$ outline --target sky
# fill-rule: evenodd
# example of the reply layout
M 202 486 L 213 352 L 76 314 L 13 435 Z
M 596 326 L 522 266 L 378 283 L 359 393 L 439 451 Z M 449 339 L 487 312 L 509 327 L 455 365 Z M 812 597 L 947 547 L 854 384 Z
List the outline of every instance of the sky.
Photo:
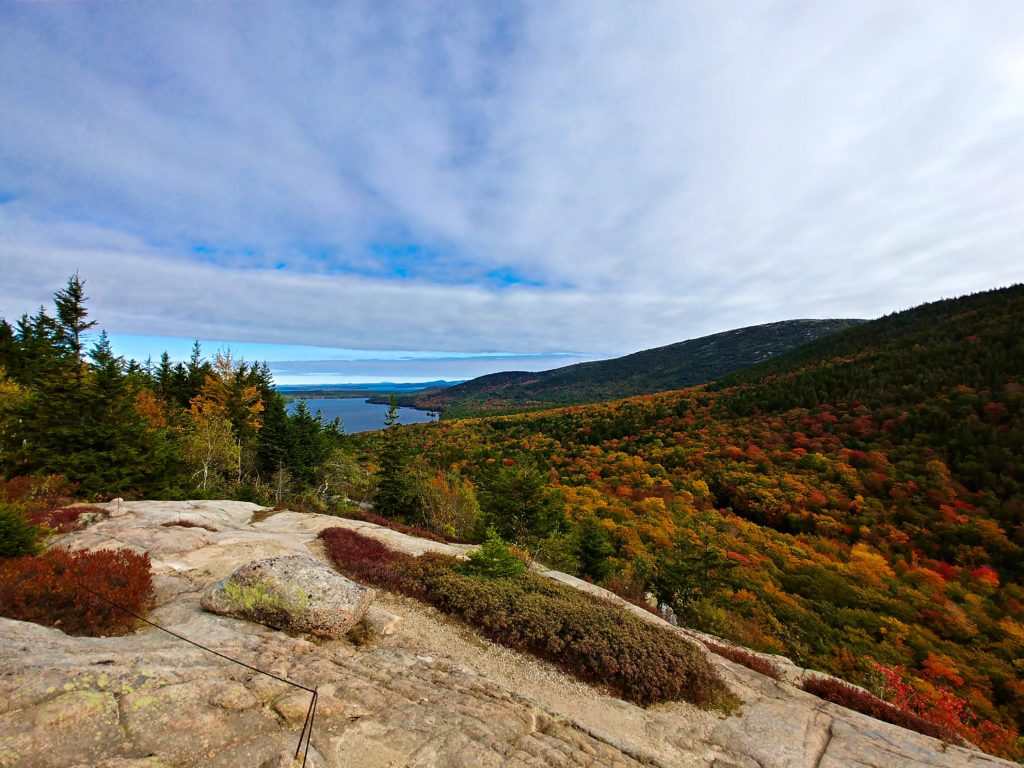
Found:
M 210 353 L 222 345 L 268 355 L 280 383 L 467 378 L 490 370 L 535 369 L 622 354 L 746 325 L 796 318 L 875 317 L 924 302 L 1024 280 L 1024 5 L 1018 0 L 708 1 L 476 3 L 371 1 L 343 3 L 2 3 L 0 15 L 0 314 L 11 319 L 40 307 L 76 270 L 86 282 L 92 317 L 113 334 L 118 352 L 139 358 L 199 338 Z

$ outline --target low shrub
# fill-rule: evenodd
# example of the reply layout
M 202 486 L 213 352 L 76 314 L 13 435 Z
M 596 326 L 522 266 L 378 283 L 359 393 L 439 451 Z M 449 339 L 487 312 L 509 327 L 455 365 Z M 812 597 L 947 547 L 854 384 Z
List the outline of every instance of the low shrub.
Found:
M 770 661 L 746 649 L 714 642 L 715 641 L 703 640 L 704 645 L 715 654 L 767 676 L 777 680 L 781 680 L 781 675 L 777 666 Z
M 664 618 L 659 610 L 648 602 L 643 588 L 634 581 L 618 575 L 613 575 L 600 582 L 600 586 L 635 606 L 640 608 L 660 618 Z
M 967 743 L 951 730 L 887 702 L 868 692 L 833 678 L 814 676 L 806 679 L 801 686 L 803 690 L 831 702 L 874 718 L 918 732 L 951 743 L 963 746 Z
M 377 540 L 344 528 L 330 528 L 321 532 L 319 536 L 324 543 L 326 552 L 341 572 L 353 579 L 366 582 L 374 586 L 419 598 L 424 596 L 423 584 L 419 578 L 418 558 L 392 550 Z
M 675 632 L 656 627 L 628 614 L 622 608 L 536 574 L 526 573 L 517 578 L 490 579 L 459 572 L 455 558 L 429 554 L 419 557 L 393 552 L 379 542 L 346 529 L 327 529 L 320 534 L 326 549 L 340 570 L 349 577 L 426 601 L 446 613 L 457 616 L 497 643 L 547 659 L 581 680 L 607 687 L 616 695 L 644 706 L 668 700 L 684 700 L 703 705 L 727 704 L 729 698 L 723 682 L 701 653 Z
M 431 531 L 417 526 L 408 525 L 360 508 L 345 509 L 341 516 L 370 523 L 406 534 L 442 543 L 467 543 L 465 540 Z
M 52 626 L 72 635 L 100 636 L 126 634 L 133 629 L 136 621 L 133 617 L 102 599 L 95 593 L 140 615 L 148 606 L 153 590 L 149 556 L 128 550 L 103 550 L 74 552 L 55 548 L 37 557 L 24 557 L 0 562 L 0 616 Z
M 53 509 L 72 502 L 78 486 L 62 475 L 49 475 L 44 477 L 28 476 L 18 476 L 7 479 L 0 478 L 0 502 L 6 502 L 20 509 Z
M 486 580 L 454 572 L 435 575 L 428 587 L 428 600 L 444 612 L 456 615 L 482 630 L 487 637 L 501 644 L 551 661 L 581 680 L 610 688 L 618 696 L 644 706 L 664 701 L 685 700 L 704 706 L 723 702 L 725 686 L 701 653 L 675 632 L 657 628 L 607 602 L 597 600 L 570 587 L 559 585 L 542 576 L 527 573 L 520 579 Z
M 53 509 L 41 509 L 29 513 L 28 517 L 31 522 L 57 533 L 64 533 L 78 528 L 81 524 L 80 517 L 86 513 L 94 513 L 106 517 L 107 513 L 103 508 L 88 506 L 77 506 L 73 507 L 61 507 Z
M 478 549 L 470 553 L 467 560 L 458 566 L 458 570 L 463 573 L 492 579 L 497 578 L 513 578 L 521 576 L 525 573 L 526 568 L 522 560 L 515 555 L 501 539 L 493 528 L 487 530 L 486 540 Z
M 35 554 L 39 549 L 41 532 L 38 526 L 34 524 L 24 515 L 6 503 L 0 502 L 0 558 L 15 558 Z

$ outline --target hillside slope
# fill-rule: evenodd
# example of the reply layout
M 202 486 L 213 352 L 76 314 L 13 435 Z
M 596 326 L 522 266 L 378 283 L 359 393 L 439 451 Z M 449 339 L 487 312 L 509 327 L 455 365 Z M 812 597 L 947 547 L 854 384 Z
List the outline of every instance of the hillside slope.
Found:
M 430 466 L 454 467 L 483 487 L 503 464 L 534 463 L 565 500 L 569 528 L 574 536 L 588 519 L 597 519 L 611 550 L 606 560 L 617 582 L 655 591 L 690 624 L 762 650 L 779 652 L 892 697 L 910 696 L 923 713 L 944 712 L 992 749 L 1019 755 L 1016 734 L 1024 723 L 1024 417 L 1024 285 L 913 308 L 825 338 L 705 387 L 533 414 L 460 421 L 410 431 L 418 452 Z M 892 679 L 910 690 L 897 695 Z
M 74 548 L 129 547 L 150 553 L 159 590 L 153 620 L 232 657 L 320 690 L 309 755 L 311 768 L 378 768 L 382 766 L 517 766 L 521 768 L 618 767 L 722 768 L 757 765 L 767 768 L 809 768 L 844 765 L 913 768 L 998 768 L 1009 763 L 889 725 L 828 703 L 715 656 L 710 657 L 744 705 L 728 715 L 674 702 L 645 710 L 585 686 L 530 658 L 496 646 L 410 601 L 379 593 L 376 601 L 401 618 L 393 634 L 359 648 L 345 640 L 315 641 L 201 610 L 197 593 L 254 557 L 317 553 L 316 532 L 330 526 L 354 527 L 398 550 L 419 553 L 445 547 L 364 523 L 323 516 L 265 510 L 242 502 L 111 502 L 111 519 L 70 535 L 63 543 Z M 311 696 L 149 628 L 125 637 L 79 638 L 32 624 L 0 618 L 0 763 L 8 768 L 63 768 L 67 766 L 223 768 L 289 765 Z
M 508 371 L 487 375 L 441 390 L 428 390 L 399 398 L 402 404 L 424 409 L 441 411 L 450 417 L 530 410 L 574 404 L 600 402 L 701 384 L 746 367 L 818 338 L 860 324 L 861 320 L 792 320 L 742 328 L 635 353 L 615 359 L 582 363 L 542 372 Z

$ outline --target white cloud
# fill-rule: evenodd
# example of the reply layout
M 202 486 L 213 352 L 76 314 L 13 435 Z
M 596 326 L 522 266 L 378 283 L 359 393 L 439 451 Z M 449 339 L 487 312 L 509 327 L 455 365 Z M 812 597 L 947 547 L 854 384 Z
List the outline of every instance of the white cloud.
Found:
M 620 353 L 741 325 L 793 317 L 873 316 L 922 301 L 1019 281 L 1024 275 L 1024 87 L 1019 52 L 1024 45 L 1024 14 L 1016 2 L 849 2 L 823 4 L 547 3 L 510 7 L 351 3 L 330 10 L 318 5 L 36 5 L 0 7 L 4 35 L 0 60 L 0 201 L 0 312 L 9 316 L 39 305 L 77 268 L 87 280 L 95 316 L 112 331 L 380 349 Z M 412 263 L 389 263 L 385 247 L 417 244 L 433 255 Z

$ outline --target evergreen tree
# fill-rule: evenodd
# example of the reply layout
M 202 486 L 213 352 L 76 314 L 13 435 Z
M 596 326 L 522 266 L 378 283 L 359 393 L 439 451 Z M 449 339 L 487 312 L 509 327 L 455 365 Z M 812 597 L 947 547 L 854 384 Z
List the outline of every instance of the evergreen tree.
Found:
M 726 588 L 734 585 L 733 571 L 737 565 L 715 543 L 719 536 L 709 516 L 705 515 L 696 521 L 693 531 L 681 530 L 676 540 L 676 545 L 671 552 L 659 559 L 653 581 L 654 590 L 660 600 L 680 607 L 684 607 L 698 600 L 712 597 Z
M 173 369 L 171 365 L 169 354 L 165 350 L 161 355 L 160 362 L 153 375 L 157 393 L 166 400 L 171 400 L 173 393 Z
M 564 527 L 564 499 L 561 494 L 548 486 L 547 477 L 534 466 L 522 460 L 514 464 L 490 471 L 483 477 L 478 495 L 481 508 L 489 525 L 493 526 L 505 540 L 524 546 L 532 545 Z
M 592 578 L 595 582 L 599 582 L 607 576 L 611 569 L 608 559 L 614 552 L 607 531 L 594 515 L 589 515 L 582 520 L 576 533 L 576 542 L 575 553 L 578 559 L 580 572 Z
M 88 330 L 96 326 L 96 321 L 87 321 L 88 312 L 85 306 L 87 298 L 84 294 L 84 284 L 77 272 L 68 279 L 66 288 L 57 292 L 54 297 L 59 331 L 59 342 L 66 347 L 74 358 L 81 360 L 83 356 L 83 342 L 82 335 Z
M 410 451 L 403 428 L 399 423 L 398 409 L 396 396 L 392 394 L 385 419 L 380 456 L 380 468 L 378 476 L 378 486 L 374 501 L 375 511 L 385 516 L 411 521 L 418 517 L 420 503 L 415 483 L 409 472 L 409 463 Z
M 135 406 L 134 394 L 125 375 L 122 360 L 114 356 L 105 332 L 90 352 L 91 362 L 87 367 L 72 353 L 73 347 L 60 341 L 64 332 L 42 309 L 36 317 L 18 324 L 22 335 L 18 341 L 28 350 L 33 363 L 30 385 L 11 411 L 13 418 L 7 419 L 8 437 L 12 450 L 4 454 L 4 469 L 10 474 L 62 474 L 79 485 L 79 490 L 86 495 L 116 493 L 130 488 L 143 490 L 160 479 L 170 458 L 160 437 L 152 432 Z M 66 306 L 66 317 L 77 317 L 79 329 L 84 324 L 84 306 L 71 313 Z
M 6 319 L 0 317 L 0 367 L 9 373 L 19 367 L 19 361 L 17 355 L 17 346 L 14 334 L 14 329 Z
M 303 486 L 313 486 L 316 482 L 316 471 L 326 461 L 334 446 L 339 422 L 325 423 L 320 413 L 313 417 L 305 400 L 299 400 L 293 413 L 288 420 L 288 469 L 296 482 Z
M 278 392 L 269 389 L 264 395 L 265 410 L 262 415 L 262 425 L 256 440 L 256 464 L 257 470 L 263 478 L 268 479 L 276 472 L 286 467 L 289 463 L 289 421 L 284 399 Z
M 4 558 L 13 558 L 36 554 L 40 548 L 40 528 L 27 520 L 23 514 L 10 505 L 0 502 L 0 561 Z
M 187 375 L 184 384 L 184 404 L 188 405 L 192 398 L 200 393 L 207 376 L 212 370 L 211 364 L 203 359 L 200 341 L 195 339 L 189 361 L 186 368 Z
M 488 528 L 485 540 L 478 549 L 468 554 L 468 559 L 459 565 L 459 570 L 464 573 L 491 579 L 504 578 L 515 578 L 521 576 L 525 573 L 525 564 L 511 552 L 506 544 L 500 537 L 494 528 Z

